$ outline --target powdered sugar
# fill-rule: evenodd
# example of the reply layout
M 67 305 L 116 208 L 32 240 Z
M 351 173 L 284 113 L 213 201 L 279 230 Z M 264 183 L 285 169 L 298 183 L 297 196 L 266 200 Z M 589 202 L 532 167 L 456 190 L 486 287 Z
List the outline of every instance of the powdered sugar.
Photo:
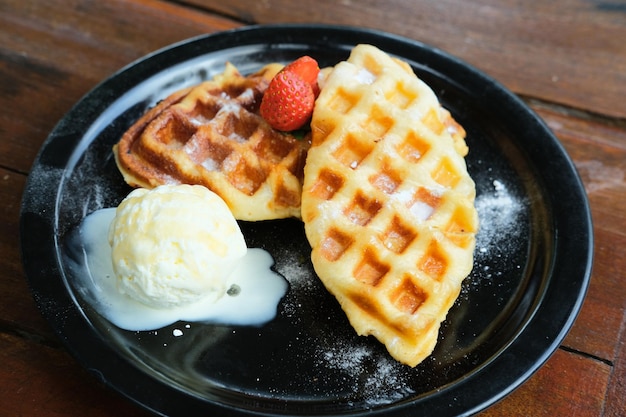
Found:
M 414 380 L 415 370 L 394 360 L 379 343 L 370 337 L 362 337 L 347 333 L 337 334 L 336 317 L 325 317 L 338 312 L 321 313 L 322 307 L 317 308 L 318 293 L 324 290 L 313 270 L 307 257 L 299 251 L 287 250 L 279 254 L 274 254 L 277 261 L 276 270 L 287 278 L 290 284 L 289 294 L 282 304 L 282 315 L 289 318 L 296 325 L 308 326 L 308 315 L 314 315 L 317 325 L 314 339 L 305 340 L 307 332 L 300 333 L 299 339 L 292 342 L 305 346 L 316 368 L 313 372 L 318 375 L 333 375 L 333 385 L 340 388 L 344 400 L 361 407 L 374 408 L 413 397 L 421 388 Z M 508 268 L 520 268 L 508 262 L 517 251 L 523 235 L 524 214 L 527 202 L 505 179 L 493 179 L 480 189 L 475 203 L 480 221 L 480 229 L 477 235 L 475 271 L 464 289 L 464 298 L 474 291 L 484 291 L 485 287 L 498 286 L 500 281 L 495 278 L 507 273 Z M 425 215 L 427 207 L 417 214 Z
M 410 213 L 414 216 L 416 220 L 422 222 L 426 220 L 431 216 L 434 211 L 433 207 L 421 201 L 416 201 L 410 208 Z
M 291 291 L 305 291 L 312 290 L 315 286 L 317 277 L 311 275 L 312 272 L 308 265 L 309 259 L 304 257 L 296 251 L 285 251 L 285 252 L 276 257 L 275 269 L 289 281 L 291 287 Z
M 362 84 L 369 85 L 373 83 L 376 79 L 375 75 L 369 71 L 363 68 L 362 68 L 355 74 L 355 78 L 358 82 Z
M 368 407 L 393 403 L 409 396 L 414 393 L 413 389 L 409 386 L 406 371 L 408 369 L 387 355 L 382 355 L 370 345 L 346 346 L 337 343 L 318 350 L 316 358 L 318 365 L 339 371 L 346 376 L 345 381 L 349 385 L 347 388 L 360 396 Z
M 493 188 L 482 193 L 476 198 L 475 205 L 479 216 L 480 228 L 476 237 L 475 260 L 475 268 L 469 280 L 469 285 L 463 285 L 462 294 L 466 295 L 469 290 L 474 289 L 478 290 L 487 285 L 501 286 L 505 283 L 500 279 L 521 268 L 519 261 L 515 261 L 514 257 L 518 256 L 520 245 L 526 245 L 522 240 L 525 230 L 523 217 L 527 202 L 523 197 L 517 195 L 510 190 L 502 180 L 492 180 Z
M 524 205 L 523 201 L 510 193 L 504 183 L 498 180 L 493 180 L 493 192 L 483 194 L 477 197 L 475 204 L 479 216 L 480 224 L 480 229 L 477 235 L 476 246 L 476 253 L 477 257 L 496 256 L 509 249 L 508 243 L 519 234 L 520 228 L 517 224 Z
M 276 262 L 275 269 L 287 279 L 290 285 L 289 291 L 282 303 L 282 315 L 288 318 L 297 326 L 308 325 L 309 316 L 313 315 L 318 327 L 314 339 L 293 341 L 311 349 L 310 353 L 315 367 L 314 373 L 321 375 L 334 375 L 332 384 L 342 386 L 346 401 L 355 402 L 369 408 L 392 403 L 409 397 L 414 393 L 409 376 L 411 368 L 401 364 L 384 352 L 380 344 L 372 339 L 358 336 L 351 332 L 344 334 L 336 334 L 337 311 L 330 312 L 319 298 L 321 293 L 327 294 L 312 268 L 309 258 L 296 251 L 286 251 L 275 255 Z M 299 338 L 307 337 L 303 331 Z

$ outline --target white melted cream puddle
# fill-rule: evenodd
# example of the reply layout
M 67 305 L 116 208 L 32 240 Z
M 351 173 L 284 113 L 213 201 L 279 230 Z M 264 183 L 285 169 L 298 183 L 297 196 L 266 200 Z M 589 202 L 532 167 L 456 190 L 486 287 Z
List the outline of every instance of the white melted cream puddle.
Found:
M 73 274 L 74 286 L 96 311 L 118 327 L 132 331 L 155 330 L 179 321 L 207 322 L 219 324 L 260 326 L 276 317 L 278 304 L 287 291 L 288 283 L 283 277 L 270 269 L 274 262 L 270 254 L 262 249 L 250 248 L 230 278 L 231 285 L 228 291 L 216 303 L 212 298 L 202 299 L 191 304 L 167 309 L 154 309 L 118 291 L 111 259 L 111 249 L 107 239 L 109 226 L 115 215 L 115 208 L 104 208 L 96 211 L 87 216 L 80 225 L 79 239 L 72 239 L 69 244 L 71 253 L 80 254 L 83 262 L 77 273 Z

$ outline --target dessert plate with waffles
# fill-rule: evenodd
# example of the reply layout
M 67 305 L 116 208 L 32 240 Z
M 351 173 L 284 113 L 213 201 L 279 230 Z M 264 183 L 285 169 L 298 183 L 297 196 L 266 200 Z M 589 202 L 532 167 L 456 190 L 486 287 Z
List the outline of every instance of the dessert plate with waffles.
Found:
M 492 405 L 526 381 L 558 347 L 572 325 L 585 296 L 592 262 L 592 229 L 586 195 L 571 160 L 549 129 L 523 102 L 496 81 L 448 54 L 419 42 L 376 31 L 334 26 L 279 25 L 257 26 L 203 36 L 158 51 L 111 76 L 88 94 L 61 120 L 42 147 L 29 178 L 22 207 L 21 230 L 25 269 L 41 311 L 76 358 L 105 384 L 156 415 L 183 416 L 210 413 L 223 416 L 274 415 L 361 416 L 472 415 Z M 237 223 L 248 248 L 258 248 L 272 256 L 272 271 L 287 284 L 271 318 L 256 324 L 209 320 L 179 319 L 152 328 L 128 329 L 104 313 L 92 289 L 85 288 L 70 239 L 90 213 L 120 205 L 134 189 L 148 194 L 187 184 L 203 187 L 219 198 Z M 179 232 L 154 221 L 155 235 Z

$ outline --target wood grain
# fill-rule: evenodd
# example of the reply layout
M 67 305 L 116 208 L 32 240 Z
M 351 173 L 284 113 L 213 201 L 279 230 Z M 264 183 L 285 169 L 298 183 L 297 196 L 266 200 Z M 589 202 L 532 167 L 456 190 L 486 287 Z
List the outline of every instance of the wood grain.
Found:
M 503 416 L 512 417 L 542 417 L 565 416 L 588 417 L 601 415 L 604 401 L 604 394 L 606 390 L 611 369 L 608 365 L 561 350 L 557 350 L 544 366 L 523 385 L 506 398 L 506 401 L 496 404 L 479 415 L 483 417 L 499 417 Z
M 173 43 L 206 33 L 229 29 L 240 25 L 232 20 L 213 16 L 163 2 L 143 1 L 128 2 L 120 1 L 95 2 L 74 0 L 70 1 L 56 0 L 44 2 L 11 0 L 3 2 L 0 17 L 0 89 L 0 128 L 4 138 L 0 143 L 0 166 L 10 167 L 21 172 L 28 172 L 37 151 L 58 120 L 87 92 L 116 71 L 147 54 Z
M 483 0 L 468 2 L 449 0 L 415 2 L 411 0 L 386 0 L 383 8 L 378 0 L 347 1 L 321 0 L 310 2 L 283 0 L 238 0 L 223 2 L 204 0 L 185 0 L 192 4 L 249 22 L 262 23 L 320 22 L 365 27 L 387 31 L 435 46 L 463 59 L 489 74 L 519 94 L 620 118 L 626 117 L 626 107 L 622 104 L 626 93 L 626 52 L 622 44 L 626 36 L 626 14 L 623 2 L 607 2 L 578 0 L 551 2 L 521 2 L 513 0 Z
M 626 192 L 626 133 L 623 129 L 586 119 L 579 118 L 557 112 L 537 104 L 534 108 L 558 137 L 573 160 L 585 186 L 591 207 L 595 235 L 594 266 L 590 285 L 583 309 L 565 343 L 569 347 L 612 361 L 615 359 L 615 345 L 618 339 L 625 305 L 624 294 L 624 284 L 620 271 L 626 270 L 626 260 L 622 255 L 626 242 L 626 218 L 623 211 L 616 210 L 615 203 L 623 198 Z
M 581 312 L 561 348 L 524 385 L 480 416 L 535 416 L 622 417 L 626 408 L 626 290 L 624 250 L 626 246 L 626 211 L 622 208 L 626 189 L 626 53 L 626 6 L 620 1 L 559 0 L 552 2 L 522 2 L 507 0 L 413 2 L 409 0 L 316 1 L 252 0 L 211 1 L 207 0 L 160 1 L 136 0 L 97 2 L 81 0 L 39 2 L 16 0 L 0 0 L 0 251 L 0 405 L 0 415 L 66 416 L 144 416 L 141 410 L 106 387 L 85 371 L 63 348 L 45 320 L 41 317 L 29 292 L 19 254 L 19 209 L 27 173 L 43 141 L 60 118 L 87 92 L 111 74 L 152 51 L 187 38 L 252 23 L 312 22 L 350 25 L 382 29 L 434 45 L 473 64 L 518 93 L 545 120 L 573 159 L 589 196 L 595 232 L 594 268 L 588 293 Z
M 148 53 L 171 43 L 204 33 L 231 28 L 237 25 L 233 21 L 160 2 L 98 2 L 76 1 L 64 2 L 59 0 L 47 2 L 4 1 L 0 15 L 0 94 L 0 135 L 0 168 L 0 179 L 3 216 L 8 220 L 1 223 L 0 247 L 3 255 L 0 259 L 5 274 L 0 282 L 0 314 L 5 325 L 16 326 L 22 331 L 39 333 L 49 337 L 50 333 L 47 325 L 39 315 L 31 298 L 21 266 L 18 242 L 18 227 L 19 209 L 25 178 L 18 173 L 27 173 L 41 145 L 58 120 L 91 88 L 120 68 Z
M 614 363 L 614 369 L 610 381 L 605 409 L 605 417 L 623 417 L 626 409 L 626 339 L 624 338 L 626 330 L 626 314 L 624 314 L 622 324 L 619 333 L 621 337 L 616 347 L 616 359 Z
M 1 328 L 32 335 L 32 337 L 50 340 L 55 339 L 48 325 L 39 313 L 31 296 L 22 267 L 20 254 L 19 239 L 19 214 L 22 192 L 25 182 L 24 175 L 0 169 L 0 206 L 3 220 L 0 224 L 0 267 L 2 273 L 0 281 L 0 324 Z
M 99 382 L 79 366 L 77 362 L 62 350 L 48 347 L 26 339 L 0 333 L 0 360 L 3 365 L 0 369 L 0 414 L 7 416 L 34 416 L 43 417 L 82 416 L 97 417 L 114 416 L 118 417 L 147 416 L 148 414 Z

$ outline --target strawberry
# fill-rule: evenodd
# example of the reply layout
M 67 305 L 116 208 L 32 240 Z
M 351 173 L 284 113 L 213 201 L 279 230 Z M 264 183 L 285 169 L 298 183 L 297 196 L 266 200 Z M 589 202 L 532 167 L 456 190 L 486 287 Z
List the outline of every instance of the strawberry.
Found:
M 273 78 L 265 92 L 260 107 L 260 114 L 273 128 L 283 131 L 292 131 L 301 128 L 310 118 L 312 114 L 314 106 L 315 98 L 312 85 L 304 80 L 301 76 L 291 71 L 282 70 Z
M 284 71 L 289 71 L 299 75 L 303 80 L 312 85 L 317 84 L 317 78 L 320 70 L 318 64 L 316 60 L 308 56 L 303 56 L 287 65 L 284 69 Z

